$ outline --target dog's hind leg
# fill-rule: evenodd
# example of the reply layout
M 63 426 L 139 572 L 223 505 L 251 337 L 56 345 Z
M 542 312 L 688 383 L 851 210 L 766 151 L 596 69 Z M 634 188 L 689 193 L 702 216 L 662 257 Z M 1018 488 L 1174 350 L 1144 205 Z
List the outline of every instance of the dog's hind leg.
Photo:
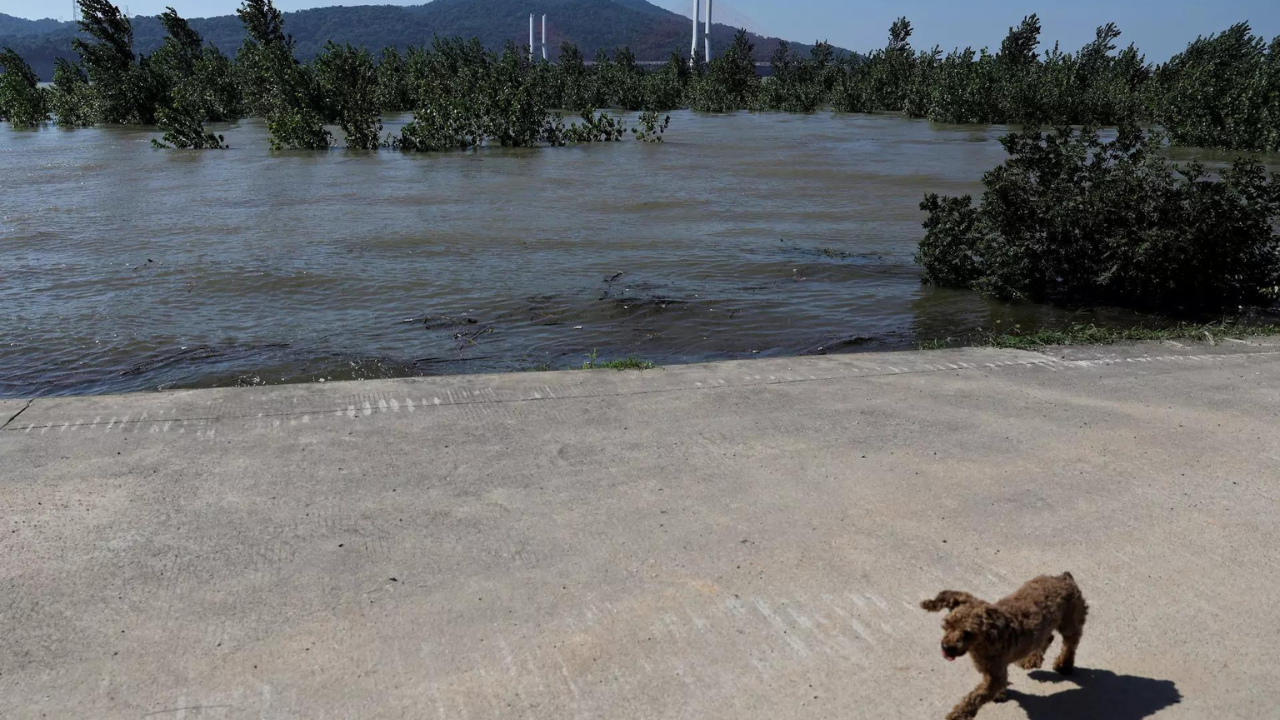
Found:
M 1018 662 L 1019 667 L 1025 670 L 1034 670 L 1041 667 L 1046 653 L 1053 640 L 1051 632 L 1043 642 L 1024 658 Z
M 1087 606 L 1082 596 L 1078 594 L 1072 599 L 1071 604 L 1057 628 L 1063 639 L 1063 647 L 1054 664 L 1054 671 L 1063 674 L 1071 674 L 1075 666 L 1075 655 L 1077 647 L 1081 639 L 1087 613 Z

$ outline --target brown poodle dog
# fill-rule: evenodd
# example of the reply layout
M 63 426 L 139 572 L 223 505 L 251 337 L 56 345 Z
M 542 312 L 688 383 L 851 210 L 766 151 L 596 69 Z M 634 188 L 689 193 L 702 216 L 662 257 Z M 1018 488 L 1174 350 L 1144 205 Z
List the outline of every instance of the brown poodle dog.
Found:
M 1082 594 L 1070 572 L 1057 576 L 1040 576 L 1028 582 L 1012 594 L 994 603 L 988 603 L 964 592 L 942 591 L 935 598 L 921 602 L 922 608 L 931 612 L 947 609 L 952 611 L 943 620 L 942 653 L 949 662 L 968 653 L 984 680 L 947 715 L 948 720 L 967 720 L 974 718 L 981 706 L 990 701 L 1003 702 L 1008 684 L 1008 665 L 1015 662 L 1027 670 L 1039 668 L 1056 629 L 1062 637 L 1063 647 L 1054 664 L 1055 671 L 1069 675 L 1074 668 L 1075 653 L 1082 634 L 1088 608 Z

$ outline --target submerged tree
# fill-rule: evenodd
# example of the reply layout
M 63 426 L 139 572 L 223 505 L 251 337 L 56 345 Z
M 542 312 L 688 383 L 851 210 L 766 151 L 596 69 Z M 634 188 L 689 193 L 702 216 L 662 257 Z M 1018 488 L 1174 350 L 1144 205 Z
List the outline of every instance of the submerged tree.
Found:
M 149 59 L 148 67 L 155 78 L 155 83 L 163 92 L 163 99 L 157 113 L 157 123 L 165 133 L 163 142 L 173 147 L 187 149 L 224 148 L 222 137 L 206 131 L 203 124 L 207 120 L 224 120 L 235 116 L 239 106 L 238 93 L 228 60 L 216 49 L 204 47 L 202 38 L 171 7 L 160 18 L 168 33 L 161 48 Z
M 332 136 L 324 127 L 324 117 L 316 108 L 323 105 L 318 84 L 310 68 L 299 63 L 293 55 L 294 39 L 284 33 L 283 16 L 270 0 L 244 0 L 237 12 L 247 34 L 236 59 L 244 100 L 253 115 L 266 116 L 273 149 L 323 149 L 332 145 Z
M 596 94 L 594 73 L 585 65 L 585 58 L 576 45 L 566 41 L 562 44 L 559 61 L 555 66 L 552 80 L 553 94 L 550 105 L 565 110 L 576 112 L 596 109 Z
M 1262 37 L 1254 35 L 1248 23 L 1239 23 L 1220 34 L 1199 38 L 1156 71 L 1151 94 L 1154 119 L 1168 130 L 1174 142 L 1180 144 L 1238 149 L 1280 151 L 1280 36 L 1268 45 Z
M 733 42 L 724 53 L 705 65 L 705 70 L 691 81 L 689 104 L 693 109 L 705 112 L 729 112 L 755 106 L 761 85 L 760 77 L 756 71 L 753 55 L 754 49 L 745 30 L 739 30 Z
M 79 30 L 91 39 L 74 38 L 73 44 L 91 83 L 96 106 L 93 115 L 99 122 L 144 125 L 154 124 L 157 96 L 162 93 L 148 67 L 134 54 L 132 25 L 116 6 L 107 0 L 78 0 L 80 13 Z
M 595 69 L 596 81 L 596 107 L 618 107 L 630 110 L 639 110 L 645 105 L 645 71 L 637 62 L 635 56 L 629 48 L 618 48 L 611 55 L 605 52 L 598 53 Z
M 387 112 L 403 112 L 413 108 L 413 89 L 410 79 L 408 65 L 403 57 L 395 47 L 387 47 L 382 50 L 377 67 L 377 102 L 380 109 Z
M 27 63 L 11 48 L 6 47 L 0 53 L 0 91 L 0 120 L 7 120 L 15 127 L 33 127 L 48 120 L 48 108 L 47 93 L 38 86 L 38 78 Z
M 811 113 L 828 102 L 831 89 L 828 85 L 830 64 L 829 46 L 820 43 L 815 45 L 811 58 L 804 58 L 784 41 L 779 44 L 771 59 L 772 76 L 769 82 L 763 86 L 760 105 L 764 108 L 790 112 Z
M 382 125 L 380 111 L 378 70 L 367 50 L 354 48 L 350 45 L 338 46 L 330 41 L 315 62 L 316 76 L 328 110 L 327 115 L 336 120 L 346 136 L 346 147 L 361 149 L 378 149 Z
M 63 58 L 58 58 L 55 63 L 52 87 L 49 98 L 50 106 L 56 124 L 65 127 L 81 127 L 91 125 L 95 122 L 95 104 L 93 90 L 82 67 Z
M 1259 162 L 1241 159 L 1211 179 L 1199 164 L 1175 167 L 1160 155 L 1160 140 L 1127 125 L 1113 142 L 1103 143 L 1095 131 L 1064 127 L 1049 135 L 1032 130 L 1002 137 L 1008 157 L 1004 164 L 983 175 L 984 195 L 976 208 L 969 197 L 927 196 L 921 206 L 928 214 L 917 259 L 925 268 L 925 281 L 945 286 L 971 288 L 997 298 L 1080 304 L 1098 303 L 1188 313 L 1274 303 L 1280 274 L 1280 177 L 1269 175 Z
M 691 77 L 690 62 L 677 51 L 673 51 L 667 62 L 658 71 L 645 74 L 644 93 L 644 109 L 656 112 L 670 111 L 684 106 L 686 91 Z

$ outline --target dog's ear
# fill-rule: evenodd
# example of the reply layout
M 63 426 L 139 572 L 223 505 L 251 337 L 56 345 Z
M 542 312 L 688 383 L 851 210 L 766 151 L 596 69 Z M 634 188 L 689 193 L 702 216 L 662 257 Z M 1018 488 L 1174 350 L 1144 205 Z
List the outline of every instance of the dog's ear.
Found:
M 1009 618 L 1004 611 L 992 605 L 987 605 L 981 608 L 979 615 L 982 631 L 989 640 L 995 641 L 1004 635 L 1011 626 Z
M 937 612 L 944 609 L 951 610 L 963 605 L 980 601 L 969 593 L 947 590 L 939 593 L 935 598 L 922 601 L 920 606 L 927 611 L 932 612 Z

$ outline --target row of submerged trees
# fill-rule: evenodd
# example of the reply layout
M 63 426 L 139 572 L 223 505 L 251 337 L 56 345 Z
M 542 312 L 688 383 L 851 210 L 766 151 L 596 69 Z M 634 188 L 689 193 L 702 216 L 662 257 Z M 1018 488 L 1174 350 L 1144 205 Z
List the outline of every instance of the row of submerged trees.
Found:
M 439 149 L 493 142 L 509 145 L 558 144 L 611 119 L 592 114 L 598 107 L 663 112 L 678 108 L 715 112 L 742 110 L 892 112 L 949 123 L 980 123 L 1114 125 L 1151 122 L 1165 128 L 1173 143 L 1234 149 L 1280 151 L 1280 37 L 1268 44 L 1242 23 L 1221 34 L 1201 37 L 1164 65 L 1153 66 L 1132 46 L 1117 50 L 1118 29 L 1112 23 L 1099 28 L 1095 39 L 1074 53 L 1040 49 L 1041 22 L 1033 14 L 1011 30 L 997 51 L 912 49 L 910 24 L 904 17 L 892 25 L 887 46 L 866 56 L 840 57 L 832 46 L 819 42 L 806 57 L 783 44 L 773 56 L 771 78 L 759 77 L 745 32 L 710 64 L 675 55 L 657 70 L 646 70 L 627 49 L 599 53 L 591 64 L 575 46 L 564 44 L 558 63 L 529 60 L 526 50 L 512 45 L 493 53 L 474 40 L 436 40 L 430 48 L 385 49 L 376 57 L 366 50 L 331 43 L 310 63 L 298 62 L 281 14 L 269 0 L 245 0 L 238 12 L 248 36 L 233 60 L 209 45 L 171 8 L 160 17 L 169 35 L 160 49 L 148 57 L 134 53 L 130 23 L 109 0 L 80 0 L 82 38 L 74 41 L 80 63 L 59 61 L 51 90 L 39 89 L 29 68 L 11 51 L 0 55 L 0 115 L 16 125 L 39 124 L 51 116 L 63 126 L 109 123 L 160 125 L 172 146 L 215 147 L 222 141 L 204 130 L 204 124 L 252 115 L 267 118 L 275 147 L 324 148 L 334 141 L 324 126 L 340 125 L 349 147 L 372 148 L 390 143 L 404 148 Z M 412 125 L 399 138 L 381 138 L 382 113 L 413 111 Z M 551 109 L 584 113 L 584 123 L 566 128 Z
M 321 149 L 335 143 L 326 125 L 340 126 L 348 147 L 371 149 L 389 146 L 414 150 L 441 150 L 490 143 L 512 146 L 618 140 L 628 131 L 624 123 L 594 109 L 618 106 L 636 109 L 669 105 L 661 99 L 671 73 L 644 73 L 626 50 L 592 68 L 569 46 L 560 64 L 534 63 L 512 44 L 495 54 L 475 41 L 437 40 L 431 48 L 411 48 L 405 55 L 390 47 L 376 58 L 366 49 L 330 43 L 310 64 L 298 61 L 280 11 L 268 0 L 245 0 L 237 12 L 247 35 L 234 60 L 208 44 L 170 7 L 160 18 L 168 34 L 160 48 L 149 56 L 134 53 L 131 23 L 110 0 L 79 0 L 81 37 L 73 41 L 79 63 L 58 60 L 51 88 L 38 87 L 36 76 L 17 54 L 6 48 L 0 55 L 0 116 L 16 126 L 33 126 L 49 121 L 71 127 L 99 124 L 156 125 L 165 133 L 161 145 L 183 148 L 220 148 L 224 139 L 206 130 L 204 124 L 246 117 L 265 117 L 274 148 Z M 668 124 L 654 112 L 644 112 L 631 132 L 637 139 L 659 143 Z M 382 114 L 412 110 L 414 117 L 398 137 L 382 137 Z M 582 121 L 567 126 L 554 107 L 582 113 Z M 674 74 L 681 83 L 690 72 L 682 67 Z M 600 78 L 615 78 L 607 91 Z

